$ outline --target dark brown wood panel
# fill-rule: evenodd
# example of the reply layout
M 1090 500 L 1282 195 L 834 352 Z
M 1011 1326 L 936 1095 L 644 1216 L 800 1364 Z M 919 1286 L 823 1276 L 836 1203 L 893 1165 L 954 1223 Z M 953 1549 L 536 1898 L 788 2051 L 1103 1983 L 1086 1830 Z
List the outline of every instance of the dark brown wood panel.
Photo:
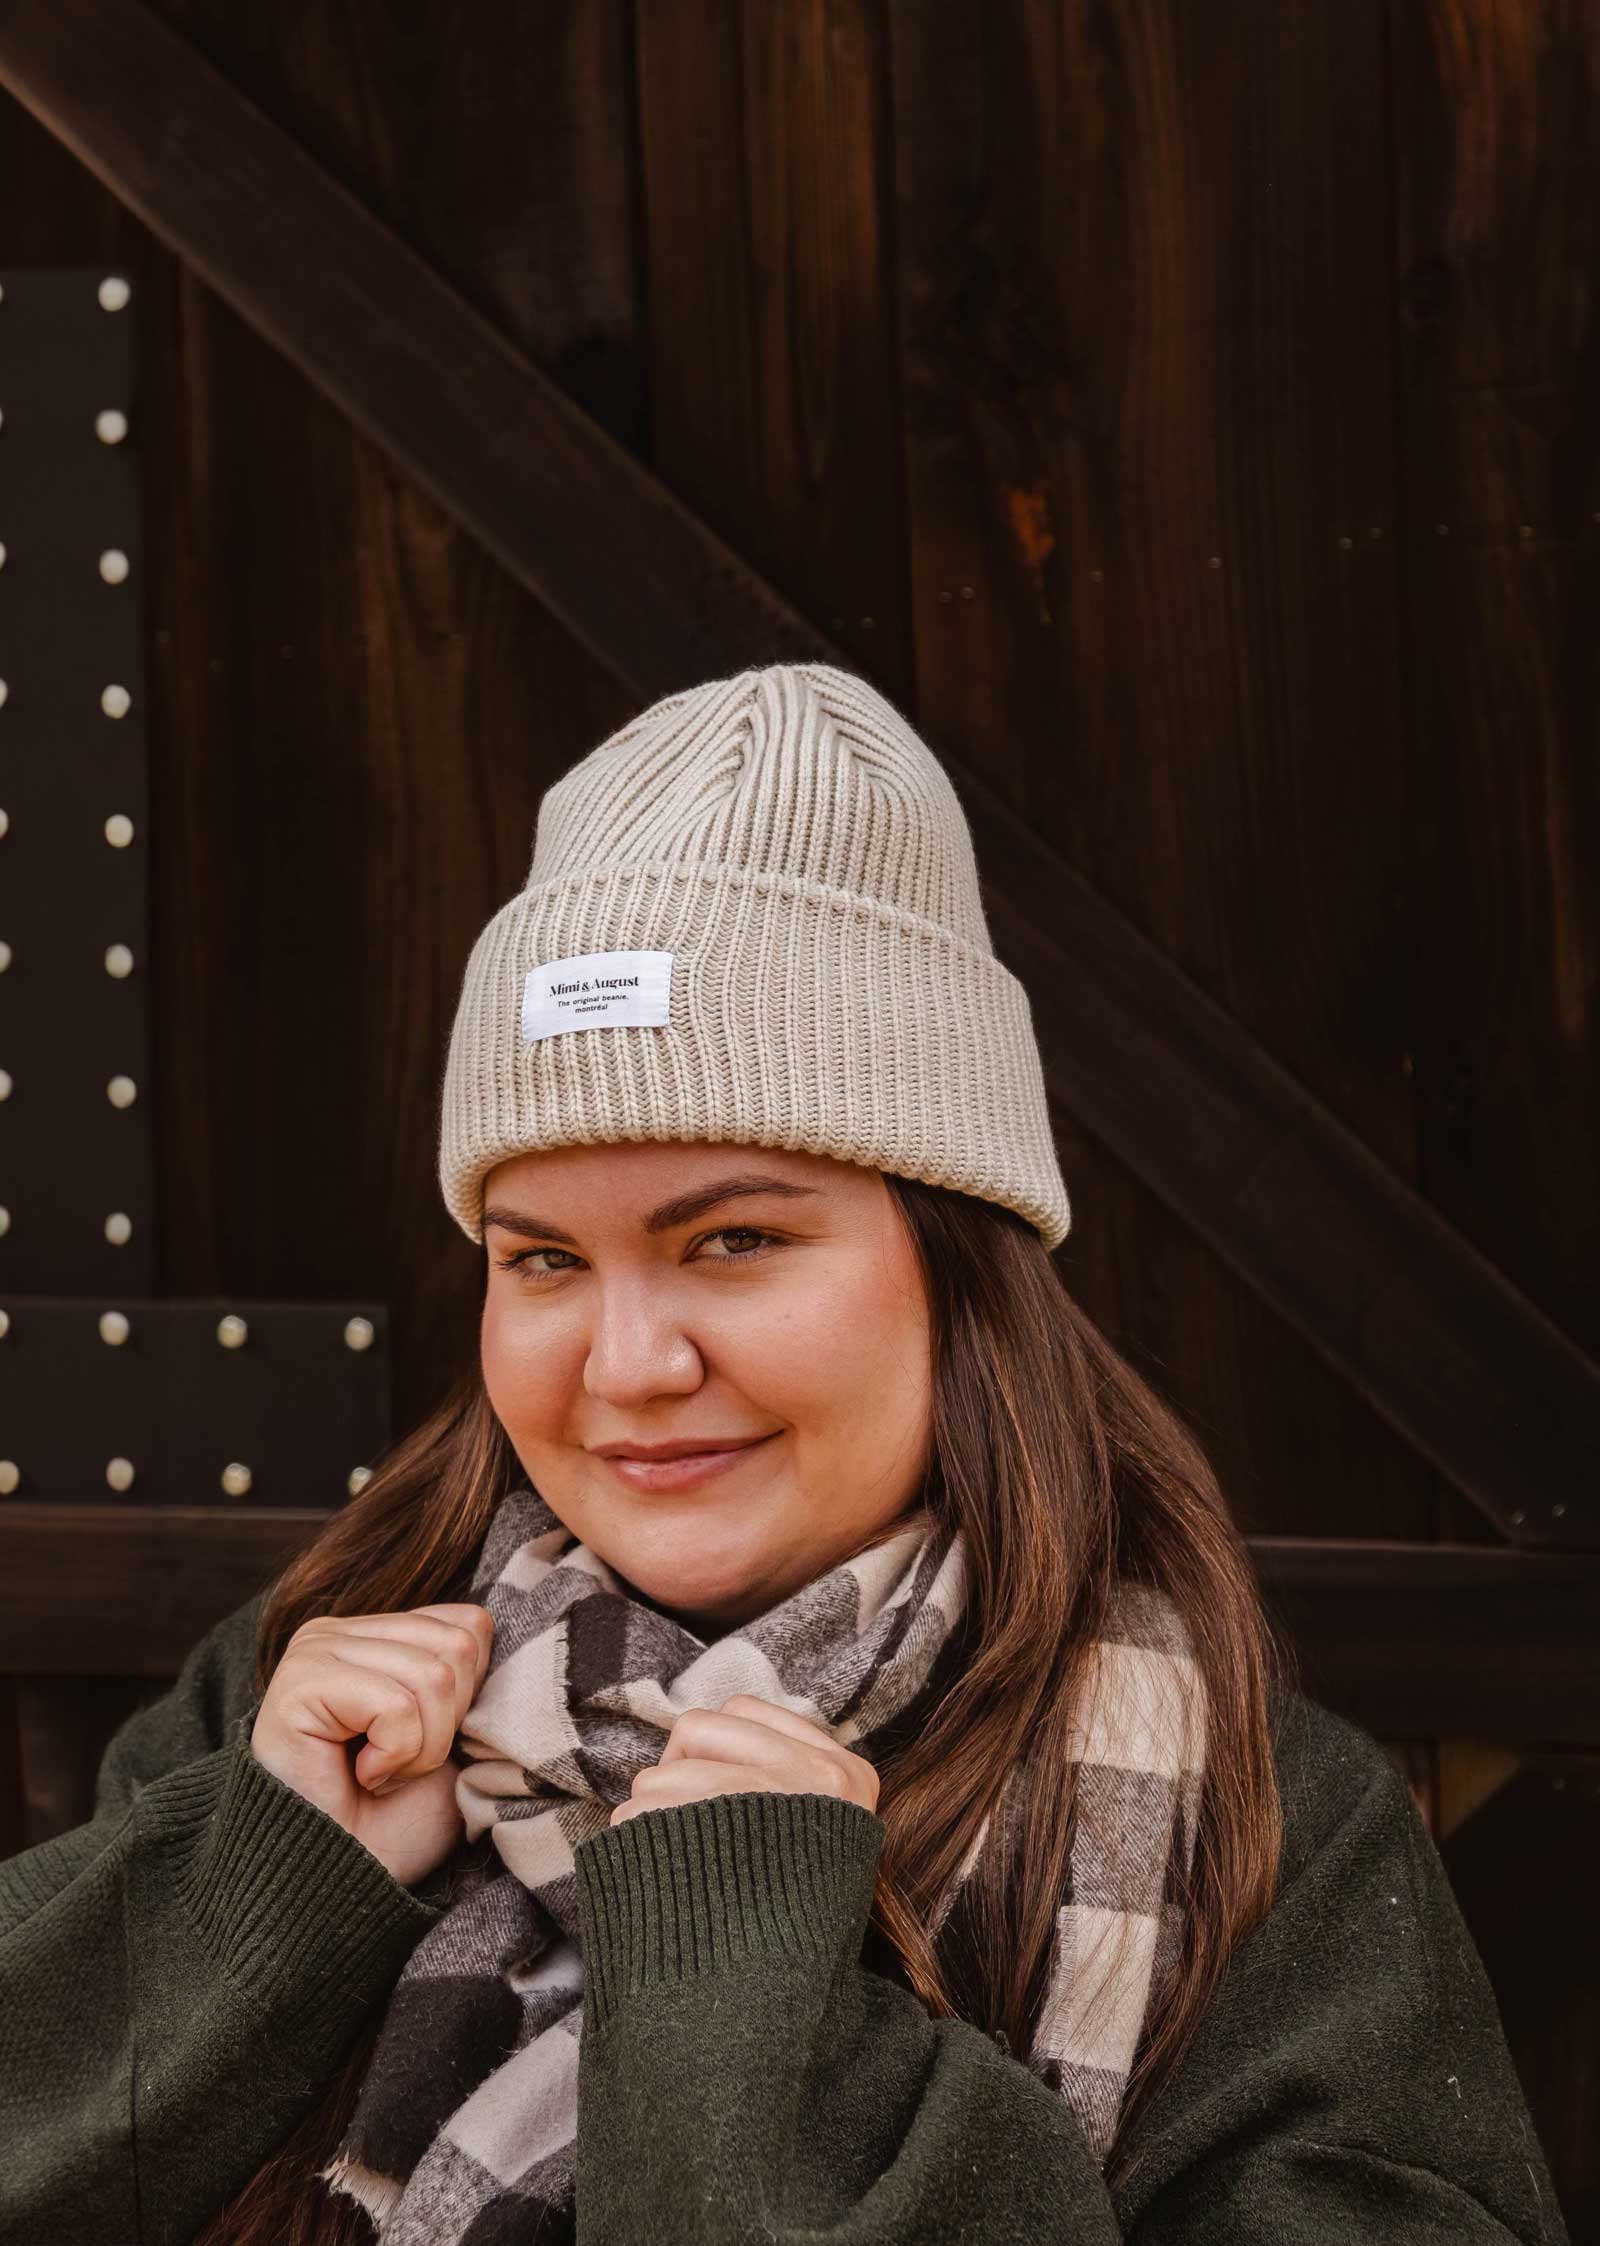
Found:
M 1463 0 L 1434 0 L 1393 11 L 1396 286 L 1400 315 L 1399 425 L 1405 458 L 1405 584 L 1415 738 L 1413 815 L 1418 865 L 1415 965 L 1424 1000 L 1420 1062 L 1425 1187 L 1435 1204 L 1590 1353 L 1600 1353 L 1600 1130 L 1600 1040 L 1595 1035 L 1600 909 L 1600 331 L 1596 276 L 1600 245 L 1600 18 L 1573 0 L 1482 10 Z M 1443 1510 L 1446 1534 L 1483 1533 L 1453 1494 Z
M 74 1828 L 93 1814 L 97 1771 L 106 1745 L 127 1716 L 165 1689 L 161 1683 L 122 1674 L 48 1675 L 22 1676 L 11 1679 L 19 1749 L 21 1846 L 35 1846 Z
M 94 164 L 418 479 L 457 509 L 494 553 L 637 681 L 663 685 L 697 659 L 725 666 L 749 650 L 754 625 L 773 637 L 765 654 L 825 651 L 784 598 L 611 442 L 393 236 L 186 46 L 128 0 L 67 0 L 48 18 L 15 19 L 0 31 L 0 71 Z M 1487 1267 L 1465 1256 L 1387 1167 L 1321 1109 L 1148 941 L 958 759 L 955 764 L 987 869 L 1017 927 L 1009 950 L 1042 1004 L 1045 1060 L 1087 1127 L 1106 1137 L 1341 1370 L 1520 1542 L 1580 1542 L 1590 1531 L 1591 1500 L 1550 1496 L 1573 1485 L 1600 1407 L 1600 1375 Z M 1196 1044 L 1198 1061 L 1164 1102 L 1154 1078 Z M 1147 1021 L 1165 1016 L 1184 1033 L 1141 1050 Z M 637 601 L 626 609 L 617 573 L 596 563 L 601 552 L 631 570 Z M 484 432 L 515 423 L 522 439 L 507 452 Z M 383 308 L 402 300 L 412 318 L 402 338 Z M 1088 988 L 1084 951 L 1105 953 L 1098 984 Z M 1506 1397 L 1526 1400 L 1525 1419 L 1508 1429 Z M 1112 1040 L 1095 1044 L 1109 997 Z M 1055 924 L 1075 917 L 1073 954 Z M 307 264 L 299 241 L 317 240 L 322 256 Z M 122 100 L 125 84 L 139 84 L 142 105 Z
M 1596 2029 L 1595 1991 L 1600 1982 L 1600 1919 L 1594 1909 L 1595 1864 L 1600 1855 L 1600 1756 L 1535 1756 L 1455 1829 L 1442 1851 L 1451 1882 L 1489 1975 L 1542 2147 L 1548 2156 L 1574 2246 L 1587 2246 L 1600 2235 L 1600 2137 L 1593 2124 L 1600 2107 L 1600 2036 Z
M 0 1674 L 174 1676 L 189 1651 L 218 1622 L 272 1581 L 330 1517 L 324 1510 L 11 1503 L 0 1508 Z
M 434 1180 L 437 1086 L 460 975 L 476 931 L 524 878 L 542 788 L 634 708 L 632 696 L 273 348 L 181 265 L 19 106 L 6 99 L 0 145 L 11 255 L 55 263 L 112 255 L 139 275 L 144 376 L 135 429 L 146 479 L 156 888 L 154 942 L 164 1291 L 337 1295 L 353 1270 L 394 1315 L 396 1426 L 414 1424 L 474 1352 L 482 1263 L 442 1210 Z M 501 250 L 519 237 L 530 262 L 469 290 L 560 370 L 575 402 L 631 445 L 640 437 L 630 136 L 616 132 L 629 63 L 612 5 L 567 13 L 559 53 L 519 21 L 526 99 L 500 115 Z M 405 225 L 433 227 L 426 247 L 462 278 L 494 175 L 491 148 L 460 127 L 449 22 L 397 41 L 391 10 L 335 11 L 286 38 L 228 10 L 194 8 L 188 25 L 261 91 L 344 177 L 358 149 L 363 190 Z M 416 173 L 416 142 L 432 142 L 434 166 L 460 170 L 454 200 Z M 439 112 L 402 127 L 425 81 Z M 307 236 L 290 232 L 284 253 L 303 265 Z
M 642 225 L 649 283 L 650 462 L 660 477 L 836 644 L 830 655 L 869 675 L 892 698 L 908 692 L 913 672 L 902 541 L 903 505 L 895 357 L 886 56 L 883 12 L 872 4 L 754 9 L 732 0 L 682 0 L 670 10 L 636 10 Z
M 983 769 L 1031 825 L 1248 1028 L 1400 1178 L 1415 1180 L 1405 750 L 1395 591 L 1395 493 L 1382 8 L 1252 4 L 1223 19 L 1191 0 L 1145 0 L 1121 10 L 947 11 L 892 5 L 899 304 L 919 709 L 963 760 Z M 1369 1535 L 1427 1533 L 1432 1475 L 1143 1182 L 1129 1127 L 1133 1082 L 1116 1131 L 1060 1117 L 1077 1234 L 1062 1253 L 1075 1291 L 1201 1432 L 1243 1516 L 1257 1529 Z M 1166 1132 L 1204 1129 L 1148 1068 L 1147 1102 Z M 1326 1269 L 1343 1233 L 1282 1239 L 1298 1270 Z M 1053 976 L 1029 959 L 1034 1005 L 1049 1007 L 1073 965 L 1070 950 Z M 1072 1039 L 1062 1036 L 1058 1080 L 1072 1109 Z

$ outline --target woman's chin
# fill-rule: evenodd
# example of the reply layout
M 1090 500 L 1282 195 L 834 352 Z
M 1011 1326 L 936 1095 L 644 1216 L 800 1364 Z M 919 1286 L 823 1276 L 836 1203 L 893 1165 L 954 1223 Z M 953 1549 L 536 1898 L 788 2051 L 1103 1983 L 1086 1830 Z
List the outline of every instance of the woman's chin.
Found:
M 676 1620 L 701 1637 L 721 1635 L 765 1610 L 784 1593 L 766 1594 L 761 1587 L 771 1580 L 771 1567 L 762 1565 L 762 1555 L 752 1550 L 742 1565 L 653 1567 L 641 1556 L 631 1568 L 624 1557 L 611 1561 L 614 1571 L 625 1578 L 641 1603 Z

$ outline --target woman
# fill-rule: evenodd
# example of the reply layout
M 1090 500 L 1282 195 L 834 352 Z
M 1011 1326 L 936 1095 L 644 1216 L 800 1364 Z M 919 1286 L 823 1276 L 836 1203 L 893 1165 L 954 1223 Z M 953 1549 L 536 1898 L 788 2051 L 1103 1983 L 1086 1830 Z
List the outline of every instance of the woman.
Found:
M 282 1577 L 199 1646 L 170 1695 L 126 1724 L 105 1755 L 93 1822 L 0 1868 L 5 2240 L 591 2242 L 748 2240 L 1549 2241 L 1566 2237 L 1483 1972 L 1402 1778 L 1377 1743 L 1296 1692 L 1262 1614 L 1247 1553 L 1198 1446 L 1069 1300 L 1048 1258 L 1069 1225 L 1026 998 L 989 945 L 967 827 L 942 768 L 866 682 L 825 665 L 771 665 L 668 697 L 599 747 L 545 796 L 528 883 L 481 934 L 466 971 L 443 1083 L 439 1176 L 447 1207 L 486 1259 L 479 1367 Z

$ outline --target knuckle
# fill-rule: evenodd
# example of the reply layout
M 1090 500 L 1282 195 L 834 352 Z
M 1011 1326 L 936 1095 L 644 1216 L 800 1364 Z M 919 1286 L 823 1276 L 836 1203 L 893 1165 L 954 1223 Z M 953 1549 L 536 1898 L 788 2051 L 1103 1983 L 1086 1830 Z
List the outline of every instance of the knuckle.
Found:
M 388 1711 L 413 1718 L 420 1730 L 422 1714 L 414 1691 L 400 1679 L 374 1671 L 369 1673 L 376 1679 L 375 1689 Z

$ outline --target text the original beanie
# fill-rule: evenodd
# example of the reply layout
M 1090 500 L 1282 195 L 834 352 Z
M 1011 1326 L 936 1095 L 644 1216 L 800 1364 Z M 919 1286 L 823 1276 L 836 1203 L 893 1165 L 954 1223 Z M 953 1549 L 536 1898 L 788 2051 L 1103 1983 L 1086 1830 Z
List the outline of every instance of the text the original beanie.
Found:
M 544 793 L 527 884 L 485 926 L 469 956 L 449 1045 L 440 1112 L 439 1179 L 447 1208 L 471 1240 L 482 1242 L 482 1182 L 495 1164 L 521 1153 L 573 1144 L 654 1140 L 726 1141 L 810 1151 L 958 1190 L 1017 1210 L 1053 1249 L 1069 1230 L 1070 1207 L 1055 1153 L 1027 993 L 991 948 L 966 817 L 943 767 L 895 708 L 864 679 L 827 664 L 758 667 L 666 696 L 600 744 Z

